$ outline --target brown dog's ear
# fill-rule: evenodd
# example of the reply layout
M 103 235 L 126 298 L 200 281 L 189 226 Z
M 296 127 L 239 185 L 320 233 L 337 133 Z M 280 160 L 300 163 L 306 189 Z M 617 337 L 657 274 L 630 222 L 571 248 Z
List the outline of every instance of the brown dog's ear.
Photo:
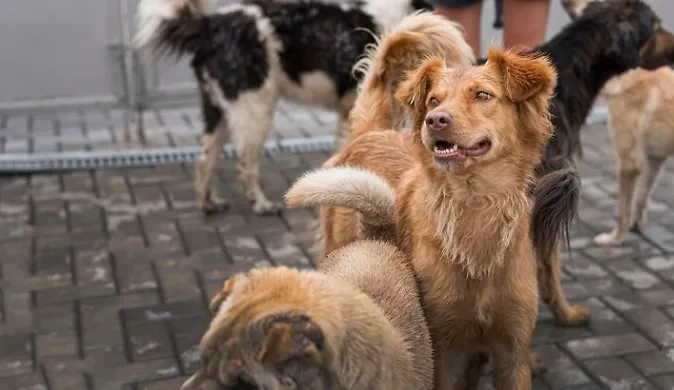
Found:
M 227 299 L 232 292 L 238 280 L 243 277 L 243 273 L 239 273 L 232 276 L 224 282 L 222 290 L 212 298 L 209 304 L 209 310 L 213 315 L 217 313 L 223 301 Z
M 304 316 L 298 319 L 289 321 L 277 321 L 270 324 L 266 332 L 262 348 L 259 354 L 259 359 L 262 364 L 276 364 L 296 356 L 308 356 L 320 361 L 320 353 L 324 346 L 324 338 L 323 333 L 318 325 Z
M 552 93 L 557 84 L 557 72 L 548 59 L 542 55 L 533 55 L 520 53 L 513 51 L 505 51 L 493 48 L 489 50 L 487 65 L 495 68 L 502 75 L 507 95 L 510 100 L 517 103 L 525 101 L 542 92 Z
M 447 68 L 444 60 L 438 57 L 432 57 L 422 63 L 420 67 L 406 73 L 405 79 L 399 86 L 395 94 L 396 99 L 405 106 L 415 111 L 420 112 L 425 110 L 426 100 L 435 80 L 439 79 L 445 72 Z

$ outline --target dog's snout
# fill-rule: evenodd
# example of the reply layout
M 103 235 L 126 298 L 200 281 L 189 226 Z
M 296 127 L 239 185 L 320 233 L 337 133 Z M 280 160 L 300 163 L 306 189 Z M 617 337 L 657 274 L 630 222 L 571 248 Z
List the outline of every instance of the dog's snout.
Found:
M 430 112 L 426 117 L 425 122 L 428 129 L 435 131 L 440 131 L 446 129 L 452 123 L 452 118 L 450 114 L 443 112 Z

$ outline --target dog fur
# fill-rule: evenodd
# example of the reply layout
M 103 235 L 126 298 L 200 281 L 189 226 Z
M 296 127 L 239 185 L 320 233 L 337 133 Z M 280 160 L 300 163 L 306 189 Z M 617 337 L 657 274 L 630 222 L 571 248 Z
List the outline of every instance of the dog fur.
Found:
M 662 29 L 660 19 L 643 0 L 607 0 L 587 3 L 578 8 L 582 14 L 566 27 L 548 42 L 531 50 L 530 54 L 546 54 L 558 71 L 559 80 L 551 106 L 554 135 L 546 147 L 542 162 L 537 168 L 537 179 L 546 176 L 562 165 L 565 170 L 576 167 L 582 155 L 580 139 L 582 127 L 603 85 L 611 78 L 637 67 L 647 57 L 656 54 L 648 47 L 654 47 L 653 41 L 669 33 Z M 539 259 L 539 280 L 541 297 L 553 314 L 557 323 L 566 326 L 578 325 L 589 321 L 589 308 L 579 305 L 570 305 L 561 289 L 559 243 L 550 260 Z M 662 54 L 651 66 L 655 66 L 663 61 Z M 559 163 L 559 158 L 570 160 L 566 163 Z
M 369 48 L 367 55 L 355 66 L 363 75 L 363 80 L 359 88 L 359 92 L 349 118 L 352 131 L 352 140 L 364 133 L 389 129 L 403 129 L 402 124 L 408 117 L 405 106 L 395 99 L 394 94 L 404 74 L 418 67 L 424 59 L 430 56 L 437 56 L 443 58 L 449 66 L 466 66 L 475 62 L 472 50 L 461 34 L 457 36 L 458 27 L 440 15 L 428 12 L 419 12 L 405 18 L 396 28 L 383 35 L 380 40 Z M 321 207 L 319 211 L 321 227 L 318 231 L 319 252 L 316 259 L 318 264 L 332 251 L 361 237 L 358 215 L 352 209 L 340 207 Z M 377 161 L 381 154 L 386 154 L 390 148 L 407 147 L 403 144 L 383 145 L 378 149 L 359 152 L 352 158 L 371 159 Z M 405 162 L 411 161 L 409 152 L 402 160 L 390 167 L 393 176 L 399 177 L 400 172 L 405 171 Z M 324 164 L 325 168 L 332 165 L 338 153 Z
M 552 133 L 548 107 L 556 82 L 556 72 L 545 57 L 491 50 L 488 62 L 483 66 L 449 68 L 441 58 L 432 58 L 411 73 L 398 89 L 395 97 L 409 106 L 412 117 L 412 135 L 391 131 L 367 132 L 353 140 L 343 153 L 330 161 L 336 168 L 325 168 L 308 174 L 294 184 L 285 196 L 289 207 L 324 205 L 358 207 L 370 226 L 386 226 L 391 218 L 378 218 L 394 210 L 395 241 L 411 260 L 419 281 L 435 353 L 436 389 L 475 388 L 484 352 L 494 358 L 494 384 L 497 389 L 531 389 L 532 361 L 529 346 L 538 311 L 537 268 L 532 239 L 532 221 L 543 222 L 540 227 L 557 234 L 561 229 L 546 227 L 547 219 L 533 216 L 528 192 L 544 147 Z M 461 145 L 465 157 L 450 161 L 440 158 L 437 149 L 439 141 Z M 567 222 L 574 205 L 557 204 L 560 226 Z M 378 153 L 379 158 L 349 160 L 342 157 L 355 155 L 348 149 Z M 547 206 L 556 199 L 576 201 L 577 197 L 562 197 L 539 193 L 539 199 Z M 429 130 L 429 120 L 437 116 L 449 118 L 442 129 Z M 561 181 L 552 179 L 544 188 L 557 193 Z M 371 201 L 349 201 L 354 191 Z M 484 155 L 472 157 L 468 154 L 485 148 L 481 145 L 490 145 Z M 574 181 L 564 179 L 572 191 L 578 191 Z M 549 207 L 540 206 L 535 210 L 549 212 Z M 402 175 L 392 177 L 396 168 Z M 348 190 L 346 196 L 337 195 Z
M 371 0 L 342 2 L 313 0 L 286 2 L 251 0 L 223 7 L 210 14 L 209 0 L 142 0 L 139 4 L 136 46 L 153 48 L 157 54 L 193 55 L 191 64 L 199 86 L 205 127 L 202 136 L 202 149 L 195 168 L 195 189 L 197 204 L 207 215 L 228 209 L 228 202 L 217 195 L 213 183 L 213 174 L 224 143 L 229 139 L 234 144 L 237 155 L 237 177 L 252 205 L 253 212 L 260 215 L 277 213 L 282 205 L 268 200 L 259 183 L 259 170 L 261 151 L 269 133 L 277 102 L 280 98 L 336 110 L 340 117 L 337 133 L 337 150 L 348 141 L 351 130 L 348 117 L 357 95 L 356 88 L 361 74 L 352 70 L 369 45 L 376 42 L 376 35 L 394 28 L 403 18 L 415 9 L 429 7 L 422 0 Z M 472 52 L 463 40 L 462 34 L 455 24 L 446 24 L 445 31 L 451 30 L 454 41 L 445 44 L 465 53 L 466 58 L 472 58 Z
M 200 344 L 202 367 L 182 386 L 181 390 L 231 389 L 402 390 L 416 389 L 429 390 L 433 389 L 433 363 L 430 337 L 413 271 L 405 256 L 394 245 L 372 240 L 358 241 L 333 253 L 318 271 L 293 269 L 285 267 L 255 269 L 234 276 L 225 282 L 223 289 L 210 303 L 214 317 Z
M 618 219 L 617 224 L 612 231 L 600 234 L 594 238 L 594 242 L 601 245 L 616 245 L 622 242 L 625 234 L 631 229 L 638 230 L 646 226 L 648 197 L 660 171 L 669 156 L 674 155 L 674 116 L 670 110 L 674 105 L 674 70 L 668 65 L 652 71 L 637 68 L 609 81 L 602 90 L 602 95 L 606 98 L 610 114 L 609 129 L 614 145 L 617 161 L 618 195 L 617 207 Z

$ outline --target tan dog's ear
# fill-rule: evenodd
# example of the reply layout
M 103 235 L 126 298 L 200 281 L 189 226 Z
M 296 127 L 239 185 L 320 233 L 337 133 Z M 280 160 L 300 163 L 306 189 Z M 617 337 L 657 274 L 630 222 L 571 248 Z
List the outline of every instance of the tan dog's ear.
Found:
M 493 67 L 502 75 L 507 95 L 510 100 L 516 103 L 525 101 L 540 93 L 545 93 L 552 94 L 557 82 L 557 72 L 548 59 L 543 55 L 524 54 L 513 51 L 505 51 L 493 48 L 489 50 L 487 65 Z
M 395 96 L 403 105 L 417 112 L 423 112 L 426 108 L 426 100 L 434 82 L 444 74 L 447 68 L 444 60 L 438 57 L 432 57 L 422 63 L 420 67 L 406 73 L 405 80 L 401 83 L 396 91 Z
M 223 301 L 227 299 L 232 292 L 237 282 L 244 275 L 241 273 L 232 276 L 224 282 L 222 290 L 212 298 L 209 304 L 209 310 L 213 315 L 217 313 Z
M 265 337 L 262 349 L 259 354 L 259 359 L 262 364 L 276 364 L 295 356 L 309 356 L 313 358 L 317 361 L 320 361 L 320 353 L 324 346 L 324 338 L 323 333 L 318 325 L 304 316 L 298 319 L 290 321 L 277 321 L 271 324 L 265 333 Z

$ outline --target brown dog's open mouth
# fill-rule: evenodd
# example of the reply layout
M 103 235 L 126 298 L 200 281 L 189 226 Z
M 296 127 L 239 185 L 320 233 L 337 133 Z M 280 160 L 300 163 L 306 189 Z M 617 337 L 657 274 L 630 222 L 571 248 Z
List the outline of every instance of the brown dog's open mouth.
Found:
M 469 157 L 478 157 L 487 153 L 491 147 L 491 143 L 488 139 L 480 142 L 474 146 L 469 148 L 460 147 L 452 142 L 444 140 L 439 140 L 435 142 L 433 151 L 434 155 L 437 160 L 446 161 L 460 160 Z

